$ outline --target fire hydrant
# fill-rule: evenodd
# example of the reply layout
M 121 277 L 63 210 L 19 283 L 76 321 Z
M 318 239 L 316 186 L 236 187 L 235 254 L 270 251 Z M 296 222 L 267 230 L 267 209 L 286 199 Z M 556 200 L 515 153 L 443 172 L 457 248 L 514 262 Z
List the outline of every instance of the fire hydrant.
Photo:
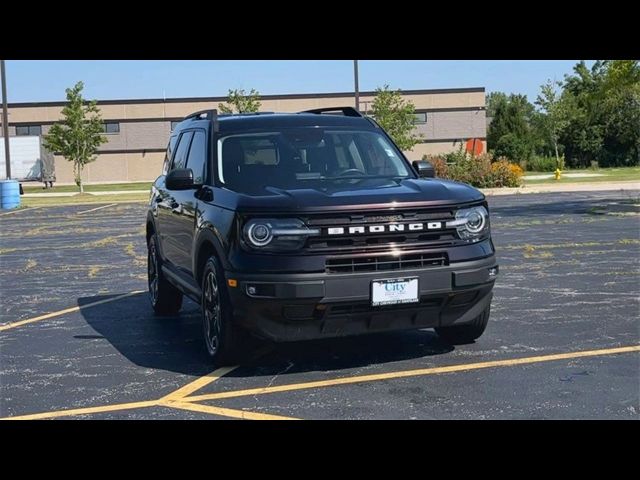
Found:
M 555 175 L 555 180 L 559 180 L 561 177 L 562 171 L 558 168 L 557 168 L 554 173 Z

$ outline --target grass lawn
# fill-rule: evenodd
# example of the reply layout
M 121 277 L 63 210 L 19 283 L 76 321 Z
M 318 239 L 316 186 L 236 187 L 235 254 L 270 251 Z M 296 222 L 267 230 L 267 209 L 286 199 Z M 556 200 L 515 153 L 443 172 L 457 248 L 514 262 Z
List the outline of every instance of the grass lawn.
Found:
M 48 206 L 71 205 L 87 204 L 106 203 L 131 202 L 146 202 L 150 198 L 148 193 L 141 194 L 137 193 L 124 193 L 117 195 L 78 195 L 66 197 L 38 197 L 34 198 L 26 197 L 21 197 L 21 206 L 25 207 Z
M 564 170 L 560 180 L 555 180 L 552 172 L 526 172 L 524 178 L 525 185 L 552 184 L 563 184 L 574 183 L 597 182 L 628 181 L 640 180 L 640 167 L 622 167 L 620 168 L 603 168 L 596 170 L 585 169 L 575 170 Z M 577 173 L 598 174 L 602 176 L 576 178 L 566 177 L 565 173 Z M 537 179 L 527 180 L 527 176 L 532 175 L 552 175 L 551 179 Z
M 140 190 L 149 191 L 152 184 L 152 182 L 145 182 L 141 183 L 128 183 L 108 184 L 86 185 L 84 187 L 85 192 L 116 191 L 123 191 Z M 23 183 L 23 188 L 25 193 L 44 193 L 67 192 L 77 192 L 79 188 L 75 185 L 55 186 L 51 189 L 44 189 L 42 183 L 36 182 L 38 183 Z

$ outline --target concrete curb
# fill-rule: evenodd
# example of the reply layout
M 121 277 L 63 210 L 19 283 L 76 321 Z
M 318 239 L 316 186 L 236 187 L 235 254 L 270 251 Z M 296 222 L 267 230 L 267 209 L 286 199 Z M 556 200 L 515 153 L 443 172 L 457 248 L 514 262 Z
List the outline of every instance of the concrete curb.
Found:
M 640 190 L 640 182 L 636 181 L 626 181 L 622 182 L 590 182 L 556 185 L 552 184 L 548 184 L 536 186 L 525 186 L 517 188 L 496 188 L 480 189 L 486 196 L 524 194 L 544 193 L 549 192 L 569 192 L 592 191 L 625 190 Z M 26 193 L 21 197 L 30 198 L 63 197 L 72 197 L 79 192 L 52 192 L 50 193 Z M 148 194 L 150 190 L 124 190 L 120 191 L 84 192 L 91 195 L 115 195 L 138 194 Z
M 70 197 L 74 196 L 78 194 L 78 192 L 52 192 L 50 193 L 26 193 L 22 195 L 22 197 L 31 198 L 42 198 L 65 197 Z M 89 192 L 85 192 L 85 194 L 92 195 L 115 195 L 138 194 L 146 194 L 150 193 L 150 190 L 122 190 L 120 191 L 111 191 Z
M 516 188 L 497 188 L 479 189 L 487 196 L 511 195 L 518 194 L 555 193 L 566 192 L 606 191 L 617 190 L 640 190 L 640 182 L 636 181 L 625 181 L 623 182 L 591 182 L 556 185 L 551 184 L 535 186 L 527 186 Z

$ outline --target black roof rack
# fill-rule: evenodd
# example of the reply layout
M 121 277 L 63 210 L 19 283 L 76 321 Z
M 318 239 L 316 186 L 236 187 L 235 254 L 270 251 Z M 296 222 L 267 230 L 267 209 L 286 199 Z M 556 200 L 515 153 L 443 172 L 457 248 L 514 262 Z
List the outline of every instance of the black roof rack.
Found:
M 276 113 L 277 112 L 269 111 L 260 111 L 258 112 L 251 112 L 231 113 L 227 113 L 221 114 L 218 116 L 222 117 L 243 116 L 264 115 L 272 115 Z
M 217 112 L 216 108 L 211 110 L 204 110 L 195 112 L 188 115 L 183 119 L 188 119 L 198 117 L 202 119 L 209 117 L 217 116 Z
M 218 114 L 217 109 L 212 109 L 208 110 L 204 110 L 195 112 L 186 116 L 184 120 L 193 119 L 202 119 L 207 118 L 212 120 L 215 132 L 219 132 L 218 118 Z
M 272 115 L 276 112 L 251 112 L 236 114 L 218 114 L 218 109 L 211 109 L 194 112 L 184 117 L 183 121 L 194 120 L 211 120 L 213 124 L 213 132 L 219 132 L 219 119 L 224 117 L 262 115 Z M 329 107 L 307 110 L 299 112 L 297 113 L 319 114 L 317 115 L 326 114 L 338 113 L 348 117 L 368 118 L 352 107 L 344 106 L 342 107 Z
M 298 113 L 305 113 L 320 114 L 332 112 L 342 112 L 343 116 L 356 117 L 364 117 L 359 111 L 352 107 L 326 107 L 322 108 L 307 110 Z

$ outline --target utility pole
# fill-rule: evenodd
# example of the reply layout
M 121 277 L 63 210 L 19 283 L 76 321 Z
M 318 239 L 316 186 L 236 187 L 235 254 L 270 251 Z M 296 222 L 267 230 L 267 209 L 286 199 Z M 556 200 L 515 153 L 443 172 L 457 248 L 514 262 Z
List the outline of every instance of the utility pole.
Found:
M 355 107 L 357 111 L 360 111 L 359 90 L 358 68 L 358 60 L 354 60 L 354 74 L 355 96 Z
M 2 103 L 3 107 L 2 120 L 2 126 L 4 139 L 5 153 L 6 176 L 7 180 L 11 178 L 10 150 L 8 126 L 8 113 L 7 100 L 6 87 L 5 64 L 5 60 L 0 60 L 0 72 L 2 88 Z

